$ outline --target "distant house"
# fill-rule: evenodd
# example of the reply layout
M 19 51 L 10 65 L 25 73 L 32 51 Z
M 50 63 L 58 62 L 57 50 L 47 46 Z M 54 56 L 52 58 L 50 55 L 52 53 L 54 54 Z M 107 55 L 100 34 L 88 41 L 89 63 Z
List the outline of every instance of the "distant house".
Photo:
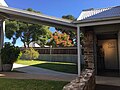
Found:
M 4 47 L 3 46 L 5 25 L 5 19 L 17 20 L 26 22 L 30 22 L 32 23 L 48 25 L 66 30 L 72 30 L 76 32 L 77 34 L 77 39 L 78 61 L 78 75 L 80 75 L 81 71 L 81 51 L 80 32 L 83 32 L 84 34 L 84 49 L 83 53 L 84 55 L 84 59 L 87 65 L 87 68 L 91 68 L 94 69 L 94 67 L 97 74 L 98 74 L 105 71 L 109 71 L 114 73 L 113 71 L 119 72 L 120 70 L 120 6 L 112 7 L 108 8 L 96 9 L 91 9 L 83 10 L 81 14 L 77 20 L 75 21 L 68 20 L 54 17 L 49 16 L 32 12 L 27 11 L 23 10 L 15 9 L 16 8 L 4 7 L 8 5 L 6 5 L 1 1 L 5 1 L 3 0 L 1 0 L 0 3 L 1 7 L 0 5 L 0 24 L 1 28 L 0 35 L 0 48 Z M 32 44 L 31 46 L 36 46 L 36 44 L 34 45 Z
M 29 47 L 39 47 L 37 48 L 42 47 L 40 45 L 34 42 L 31 42 L 29 45 Z M 44 47 L 49 47 L 51 46 L 44 45 Z M 28 47 L 27 44 L 26 46 Z M 23 47 L 25 46 L 20 46 Z
M 31 47 L 41 47 L 36 43 L 34 43 L 32 42 L 28 45 Z
M 36 44 L 38 43 L 32 42 L 29 44 L 29 47 L 40 47 L 40 45 Z M 28 47 L 27 44 L 26 46 Z M 22 47 L 24 47 L 23 45 Z

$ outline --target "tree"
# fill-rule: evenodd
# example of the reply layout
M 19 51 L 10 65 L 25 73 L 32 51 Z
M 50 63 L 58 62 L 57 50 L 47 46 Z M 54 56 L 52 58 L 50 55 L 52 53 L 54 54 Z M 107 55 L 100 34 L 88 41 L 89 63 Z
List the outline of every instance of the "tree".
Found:
M 49 26 L 42 25 L 38 24 L 32 24 L 23 22 L 10 20 L 6 20 L 6 30 L 5 32 L 6 36 L 8 39 L 12 39 L 12 43 L 15 44 L 17 39 L 20 38 L 23 43 L 24 43 L 24 47 L 29 47 L 29 45 L 32 41 L 33 42 L 37 43 L 43 47 L 45 43 L 46 45 L 47 41 L 50 37 L 51 31 L 50 33 Z M 26 10 L 34 12 L 38 13 L 40 12 L 35 11 L 30 8 Z
M 65 19 L 72 20 L 76 20 L 76 18 L 74 16 L 70 15 L 63 15 L 62 18 Z
M 66 34 L 70 35 L 70 39 L 71 39 L 73 44 L 74 44 L 75 47 L 76 45 L 76 40 L 77 36 L 75 32 L 71 30 L 68 30 L 56 28 L 56 30 L 62 32 L 62 33 L 66 33 Z M 76 18 L 74 16 L 70 15 L 65 15 L 61 17 L 64 19 L 72 20 L 76 20 Z
M 37 13 L 42 13 L 40 11 L 36 11 L 31 8 L 27 8 L 29 9 L 25 9 L 25 10 Z
M 54 47 L 64 47 L 73 46 L 72 41 L 71 39 L 70 41 L 70 36 L 65 33 L 56 32 L 52 34 L 51 37 L 49 44 L 50 45 L 52 45 Z

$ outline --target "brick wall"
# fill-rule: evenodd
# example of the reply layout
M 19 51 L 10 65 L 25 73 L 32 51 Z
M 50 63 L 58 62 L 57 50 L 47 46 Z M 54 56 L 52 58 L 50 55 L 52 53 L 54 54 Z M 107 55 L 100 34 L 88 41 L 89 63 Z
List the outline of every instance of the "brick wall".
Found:
M 91 31 L 92 30 L 88 31 L 85 31 L 84 34 L 84 39 L 85 37 L 84 42 L 84 46 L 83 44 L 84 50 L 84 59 L 86 63 L 87 67 L 88 68 L 93 69 L 94 67 L 94 34 L 93 30 Z

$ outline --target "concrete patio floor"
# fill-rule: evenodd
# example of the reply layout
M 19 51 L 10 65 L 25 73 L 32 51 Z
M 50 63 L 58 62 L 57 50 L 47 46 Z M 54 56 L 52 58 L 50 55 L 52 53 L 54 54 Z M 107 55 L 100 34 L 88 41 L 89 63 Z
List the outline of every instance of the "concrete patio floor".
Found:
M 96 76 L 96 89 L 94 90 L 120 90 L 120 77 L 110 77 L 100 76 Z
M 94 90 L 120 90 L 120 86 L 116 86 L 108 85 L 101 85 L 97 84 L 96 87 L 96 89 Z
M 120 86 L 120 77 L 108 77 L 100 76 L 96 76 L 96 84 L 105 85 Z M 120 90 L 120 89 L 119 88 L 119 90 Z

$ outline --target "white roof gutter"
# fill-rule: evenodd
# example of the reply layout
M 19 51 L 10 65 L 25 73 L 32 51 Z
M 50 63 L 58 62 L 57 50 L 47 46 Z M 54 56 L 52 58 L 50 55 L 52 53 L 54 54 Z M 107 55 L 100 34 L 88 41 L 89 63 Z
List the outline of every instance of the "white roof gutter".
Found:
M 110 24 L 116 24 L 120 23 L 120 16 L 116 16 L 118 17 L 107 17 L 103 18 L 89 19 L 84 20 L 74 21 L 73 23 L 78 25 L 82 27 L 89 26 L 103 25 Z

